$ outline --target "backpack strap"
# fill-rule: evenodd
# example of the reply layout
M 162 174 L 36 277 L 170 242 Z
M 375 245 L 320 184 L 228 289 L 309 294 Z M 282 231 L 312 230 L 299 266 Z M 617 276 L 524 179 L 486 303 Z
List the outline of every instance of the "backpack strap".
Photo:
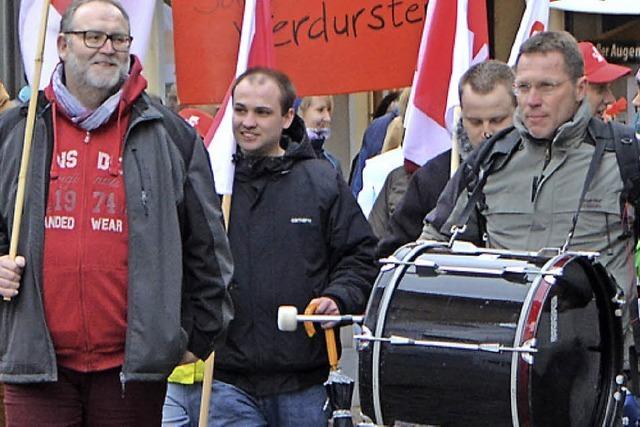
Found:
M 633 225 L 629 224 L 629 233 L 633 232 L 634 238 L 637 240 L 640 234 L 640 146 L 633 129 L 627 126 L 618 123 L 612 122 L 605 123 L 599 119 L 593 118 L 590 122 L 588 128 L 588 134 L 594 145 L 598 141 L 603 140 L 606 144 L 606 151 L 611 152 L 615 152 L 621 179 L 623 183 L 623 189 L 620 200 L 621 204 L 620 209 L 622 215 L 624 212 L 624 208 L 627 203 L 633 207 L 637 214 Z
M 495 170 L 503 165 L 506 160 L 511 157 L 511 155 L 518 146 L 521 139 L 519 132 L 512 126 L 498 132 L 491 138 L 483 143 L 472 155 L 469 159 L 469 162 L 477 172 L 482 168 L 486 170 Z
M 609 122 L 609 126 L 613 140 L 618 164 L 623 184 L 623 198 L 635 207 L 639 206 L 640 201 L 640 147 L 634 131 L 632 128 Z
M 605 143 L 601 141 L 596 143 L 593 155 L 589 165 L 579 200 L 577 208 L 572 218 L 572 222 L 570 230 L 565 242 L 561 250 L 564 254 L 570 244 L 575 232 L 578 219 L 581 212 L 585 196 L 589 189 L 599 167 L 605 151 Z
M 484 200 L 483 188 L 488 176 L 506 162 L 517 149 L 521 138 L 515 127 L 510 127 L 501 131 L 485 142 L 475 151 L 473 155 L 465 165 L 465 182 L 461 189 L 466 187 L 468 194 L 467 203 L 453 223 L 450 231 L 452 235 L 451 244 L 460 235 L 466 231 L 466 226 L 472 214 Z M 482 237 L 486 231 L 484 221 L 478 216 L 479 233 Z

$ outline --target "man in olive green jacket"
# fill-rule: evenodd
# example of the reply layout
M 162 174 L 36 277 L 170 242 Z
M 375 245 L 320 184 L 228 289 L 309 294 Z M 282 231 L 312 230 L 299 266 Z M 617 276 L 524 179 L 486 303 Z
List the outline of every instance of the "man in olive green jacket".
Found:
M 516 65 L 515 91 L 518 103 L 513 128 L 498 135 L 494 145 L 494 162 L 482 190 L 483 198 L 469 220 L 467 230 L 460 238 L 500 249 L 534 251 L 549 247 L 562 248 L 567 240 L 594 152 L 594 144 L 590 129 L 602 122 L 592 116 L 587 98 L 582 56 L 574 39 L 566 33 L 546 32 L 535 35 L 522 45 Z M 625 293 L 626 303 L 623 312 L 623 326 L 625 334 L 625 348 L 634 345 L 630 324 L 630 306 L 637 301 L 636 278 L 633 266 L 634 240 L 629 228 L 635 212 L 627 206 L 621 213 L 621 196 L 623 184 L 614 151 L 605 151 L 584 198 L 573 236 L 567 246 L 567 250 L 600 252 L 599 260 L 614 277 Z M 468 191 L 454 178 L 448 185 L 436 208 L 427 216 L 421 239 L 440 240 L 448 238 L 452 226 L 458 222 L 468 200 Z M 501 153 L 502 142 L 512 138 L 518 140 L 517 149 Z

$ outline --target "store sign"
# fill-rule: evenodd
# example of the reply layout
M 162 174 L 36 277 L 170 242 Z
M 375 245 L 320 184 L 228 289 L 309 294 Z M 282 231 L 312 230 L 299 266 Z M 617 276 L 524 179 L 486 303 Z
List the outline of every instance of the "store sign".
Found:
M 594 44 L 608 62 L 625 64 L 634 63 L 640 63 L 640 41 L 608 41 L 593 41 Z

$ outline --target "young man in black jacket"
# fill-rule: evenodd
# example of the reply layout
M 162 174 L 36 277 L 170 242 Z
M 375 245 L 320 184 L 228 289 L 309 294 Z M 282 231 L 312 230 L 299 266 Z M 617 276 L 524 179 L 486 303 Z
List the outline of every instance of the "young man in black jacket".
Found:
M 238 147 L 233 195 L 228 233 L 236 268 L 230 289 L 236 310 L 235 320 L 231 323 L 225 346 L 216 354 L 216 371 L 212 402 L 215 426 L 299 425 L 327 426 L 327 417 L 323 410 L 326 396 L 323 386 L 329 371 L 327 354 L 323 333 L 309 339 L 302 328 L 295 332 L 282 332 L 277 329 L 277 310 L 280 305 L 294 305 L 302 312 L 309 303 L 317 303 L 316 314 L 363 313 L 377 270 L 374 261 L 375 238 L 346 183 L 329 163 L 316 157 L 307 139 L 303 121 L 293 113 L 294 89 L 286 75 L 273 70 L 254 67 L 238 78 L 233 89 L 233 128 Z

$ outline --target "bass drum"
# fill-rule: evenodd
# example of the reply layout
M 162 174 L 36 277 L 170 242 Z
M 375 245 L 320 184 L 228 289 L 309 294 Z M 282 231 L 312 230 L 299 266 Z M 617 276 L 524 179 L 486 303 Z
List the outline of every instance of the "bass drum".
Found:
M 594 261 L 596 254 L 557 253 L 553 256 L 482 249 L 466 246 L 452 249 L 431 243 L 401 248 L 383 267 L 369 301 L 362 332 L 358 337 L 360 397 L 363 412 L 377 424 L 392 425 L 395 421 L 444 426 L 612 426 L 621 423 L 623 343 L 621 328 L 621 296 L 604 268 Z

